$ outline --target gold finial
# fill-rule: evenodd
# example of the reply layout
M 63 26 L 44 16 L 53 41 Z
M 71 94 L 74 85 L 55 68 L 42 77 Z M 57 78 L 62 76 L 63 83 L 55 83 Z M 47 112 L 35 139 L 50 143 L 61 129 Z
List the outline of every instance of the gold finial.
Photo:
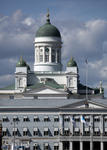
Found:
M 46 14 L 47 19 L 46 19 L 48 23 L 50 23 L 50 19 L 49 16 L 50 18 L 49 9 L 48 7 L 47 12 L 47 16 Z

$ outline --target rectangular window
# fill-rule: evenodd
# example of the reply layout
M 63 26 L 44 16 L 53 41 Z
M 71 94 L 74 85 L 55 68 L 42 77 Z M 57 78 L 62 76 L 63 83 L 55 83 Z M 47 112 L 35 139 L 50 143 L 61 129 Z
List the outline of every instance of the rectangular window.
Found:
M 43 62 L 43 55 L 40 55 L 40 62 Z
M 3 131 L 2 134 L 3 136 L 7 136 L 7 132 L 5 131 Z
M 80 134 L 80 129 L 78 128 L 74 128 L 74 135 L 77 136 Z
M 107 136 L 107 131 L 105 131 L 104 134 L 104 136 Z
M 90 121 L 90 117 L 89 116 L 85 116 L 84 118 L 86 122 L 89 122 Z
M 59 129 L 58 128 L 54 128 L 54 136 L 57 136 L 59 133 Z
M 28 135 L 28 131 L 23 131 L 23 136 L 27 136 Z
M 100 135 L 100 131 L 99 128 L 95 127 L 97 128 L 94 128 L 94 134 L 95 136 L 99 136 Z
M 48 128 L 44 128 L 44 136 L 48 136 L 49 134 L 49 129 Z
M 18 136 L 18 131 L 13 131 L 13 136 Z
M 23 122 L 28 122 L 29 120 L 29 119 L 26 115 L 25 117 L 24 115 Z
M 100 117 L 99 116 L 95 116 L 94 119 L 95 122 L 99 122 L 100 121 Z
M 59 122 L 59 117 L 58 116 L 54 116 L 54 122 Z
M 8 122 L 9 121 L 8 117 L 4 116 L 2 119 L 3 122 Z
M 70 120 L 69 116 L 65 116 L 64 119 L 65 122 L 69 122 Z
M 38 128 L 34 128 L 33 133 L 34 136 L 36 136 L 40 133 L 39 132 Z
M 49 55 L 45 55 L 45 62 L 49 62 Z
M 54 146 L 54 150 L 59 150 L 59 146 Z
M 105 122 L 107 122 L 107 116 L 105 116 L 104 119 Z
M 49 144 L 47 143 L 45 143 L 44 148 L 44 150 L 49 150 Z
M 28 129 L 27 128 L 23 128 L 23 136 L 27 136 L 28 134 Z
M 16 115 L 15 117 L 14 115 L 13 120 L 15 122 L 19 121 L 19 119 Z
M 79 122 L 80 120 L 80 116 L 75 116 L 74 119 L 74 121 Z
M 49 135 L 49 131 L 44 131 L 44 136 L 48 136 Z
M 33 135 L 36 136 L 38 135 L 38 131 L 33 131 Z
M 65 136 L 69 136 L 70 134 L 70 132 L 68 128 L 65 128 L 64 130 L 64 134 Z
M 54 131 L 54 136 L 56 136 L 60 133 L 58 131 Z
M 56 62 L 55 55 L 52 55 L 52 62 Z
M 84 135 L 87 136 L 91 135 L 90 134 L 90 132 L 88 131 L 84 131 Z
M 34 116 L 34 122 L 39 122 L 39 120 L 38 116 Z
M 34 145 L 33 148 L 33 150 L 39 150 L 39 149 L 38 145 Z
M 45 116 L 44 118 L 44 122 L 46 122 L 50 121 L 48 116 Z

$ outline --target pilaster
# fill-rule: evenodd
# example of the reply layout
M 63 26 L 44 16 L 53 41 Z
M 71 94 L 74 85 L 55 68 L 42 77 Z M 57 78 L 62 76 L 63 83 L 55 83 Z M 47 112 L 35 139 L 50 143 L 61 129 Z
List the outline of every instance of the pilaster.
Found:
M 63 115 L 60 115 L 60 134 L 63 135 L 63 127 L 64 129 L 63 120 Z
M 80 150 L 83 150 L 83 143 L 84 142 L 80 141 Z
M 103 144 L 105 144 L 101 141 L 100 145 L 100 149 L 103 150 Z
M 70 141 L 70 150 L 73 150 L 73 143 L 74 142 Z
M 59 150 L 63 150 L 63 143 L 61 142 L 59 142 Z

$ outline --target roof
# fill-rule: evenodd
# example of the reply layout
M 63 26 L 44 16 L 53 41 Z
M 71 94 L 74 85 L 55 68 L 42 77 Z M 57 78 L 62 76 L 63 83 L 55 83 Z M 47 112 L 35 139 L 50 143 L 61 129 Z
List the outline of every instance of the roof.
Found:
M 48 86 L 55 89 L 64 89 L 64 85 L 59 85 L 54 79 L 48 78 L 43 79 L 46 81 L 43 83 L 37 83 L 33 85 L 29 86 L 28 87 L 28 88 L 33 89 L 38 89 L 43 87 Z
M 16 67 L 27 67 L 29 71 L 30 69 L 30 68 L 28 64 L 27 64 L 25 60 L 24 62 L 24 58 L 23 60 L 22 55 L 16 65 Z
M 73 60 L 75 59 L 71 57 L 71 58 L 67 64 L 67 67 L 77 67 L 77 64 L 75 60 Z
M 0 102 L 0 109 L 5 108 L 19 108 L 21 111 L 21 107 L 22 109 L 27 108 L 34 109 L 32 108 L 39 109 L 48 109 L 57 108 L 61 109 L 59 108 L 63 108 L 65 107 L 66 109 L 66 106 L 69 106 L 68 109 L 70 108 L 70 109 L 74 107 L 72 106 L 77 106 L 77 103 L 80 104 L 84 102 L 86 100 L 84 99 L 58 99 L 52 98 L 54 99 L 47 99 L 49 98 L 45 99 L 20 99 L 21 100 L 17 99 L 1 99 Z M 94 99 L 87 101 L 100 106 L 104 106 L 106 109 L 107 111 L 107 99 Z
M 22 55 L 16 65 L 16 67 L 23 67 L 27 66 L 25 61 L 23 60 Z
M 40 100 L 36 99 L 6 99 L 0 100 L 0 108 L 4 107 L 11 108 L 56 108 L 60 107 L 64 105 L 68 105 L 69 104 L 74 103 L 74 100 L 64 99 L 56 99 L 52 98 L 54 99 L 38 99 Z M 80 99 L 75 99 L 75 103 L 76 102 L 80 101 Z
M 60 32 L 59 31 L 55 26 L 50 23 L 49 15 L 48 13 L 46 23 L 38 29 L 36 33 L 36 37 L 57 37 L 61 38 Z

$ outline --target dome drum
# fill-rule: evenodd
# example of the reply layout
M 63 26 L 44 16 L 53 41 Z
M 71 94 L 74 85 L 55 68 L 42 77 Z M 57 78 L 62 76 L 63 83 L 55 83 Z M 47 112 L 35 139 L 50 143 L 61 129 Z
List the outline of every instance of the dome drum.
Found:
M 45 70 L 45 72 L 50 72 L 61 71 L 62 69 L 62 65 L 59 63 L 60 64 L 56 63 L 44 63 L 46 64 L 42 63 L 40 64 L 39 62 L 39 64 L 35 64 L 34 67 L 35 67 L 35 71 L 38 72 L 40 71 L 41 72 Z

